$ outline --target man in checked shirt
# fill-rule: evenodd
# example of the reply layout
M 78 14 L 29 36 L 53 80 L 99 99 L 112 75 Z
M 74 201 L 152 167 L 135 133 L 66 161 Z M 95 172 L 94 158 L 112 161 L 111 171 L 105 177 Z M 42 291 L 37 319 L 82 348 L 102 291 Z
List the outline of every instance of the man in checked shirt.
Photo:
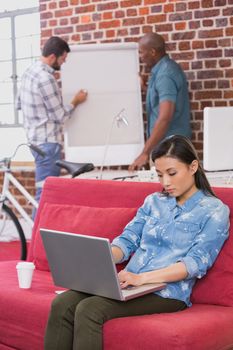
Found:
M 78 105 L 87 99 L 87 90 L 81 90 L 77 92 L 69 104 L 63 105 L 62 96 L 56 79 L 54 76 L 55 71 L 59 71 L 62 65 L 66 60 L 67 56 L 70 51 L 68 44 L 63 39 L 54 36 L 48 39 L 43 48 L 41 58 L 30 66 L 25 72 L 22 77 L 20 90 L 17 103 L 17 109 L 22 109 L 24 120 L 24 126 L 27 136 L 28 141 L 33 144 L 37 145 L 47 154 L 44 158 L 36 152 L 32 151 L 35 161 L 36 200 L 39 201 L 42 189 L 41 183 L 48 176 L 59 176 L 60 172 L 60 168 L 54 163 L 61 158 L 61 154 L 63 130 L 63 124 L 66 119 L 71 117 L 73 111 Z

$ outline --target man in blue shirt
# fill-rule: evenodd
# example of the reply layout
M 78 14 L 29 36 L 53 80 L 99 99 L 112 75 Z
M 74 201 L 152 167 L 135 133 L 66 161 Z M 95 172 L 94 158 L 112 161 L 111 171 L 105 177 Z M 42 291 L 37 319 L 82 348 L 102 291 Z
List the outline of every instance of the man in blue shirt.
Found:
M 141 153 L 129 167 L 130 171 L 140 168 L 148 163 L 151 151 L 163 138 L 175 134 L 182 135 L 191 138 L 190 115 L 190 111 L 187 80 L 184 73 L 179 65 L 166 54 L 164 38 L 156 33 L 148 33 L 139 40 L 139 55 L 141 60 L 151 72 L 148 83 L 147 90 L 146 104 L 147 118 L 147 140 Z M 146 89 L 144 81 L 141 88 Z

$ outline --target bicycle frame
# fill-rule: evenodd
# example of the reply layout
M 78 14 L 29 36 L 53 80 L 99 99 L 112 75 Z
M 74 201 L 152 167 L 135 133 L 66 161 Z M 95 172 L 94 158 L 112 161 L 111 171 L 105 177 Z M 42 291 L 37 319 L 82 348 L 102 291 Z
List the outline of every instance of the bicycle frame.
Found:
M 37 209 L 38 208 L 38 204 L 37 202 L 31 195 L 20 183 L 12 174 L 10 171 L 3 168 L 4 176 L 2 191 L 0 195 L 0 208 L 2 204 L 6 199 L 10 201 L 16 209 L 30 226 L 31 227 L 33 227 L 34 223 L 34 222 L 18 201 L 17 201 L 9 190 L 10 183 L 12 183 L 28 201 L 29 202 Z

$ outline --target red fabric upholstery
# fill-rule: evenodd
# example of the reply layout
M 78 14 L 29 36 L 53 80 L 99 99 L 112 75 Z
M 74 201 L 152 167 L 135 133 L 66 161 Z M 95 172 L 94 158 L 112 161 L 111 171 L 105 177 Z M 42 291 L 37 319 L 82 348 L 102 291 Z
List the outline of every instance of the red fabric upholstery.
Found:
M 214 265 L 207 274 L 204 278 L 197 282 L 193 290 L 192 297 L 192 303 L 212 304 L 226 306 L 233 306 L 233 248 L 233 234 L 231 234 L 226 242 L 225 241 L 224 247 L 221 251 Z M 233 224 L 233 208 L 232 199 L 233 192 L 229 188 L 226 192 L 226 189 L 216 189 L 216 194 L 217 192 L 219 198 L 231 208 L 230 217 L 230 226 L 232 232 Z
M 0 261 L 14 260 L 19 259 L 19 258 L 21 254 L 21 245 L 19 240 L 16 241 L 4 242 L 1 241 L 0 248 Z M 28 240 L 27 245 L 27 250 L 29 247 L 30 243 Z
M 232 327 L 233 321 L 233 309 L 228 307 L 215 306 L 211 305 L 201 305 L 195 304 L 190 309 L 177 313 L 171 314 L 149 315 L 135 317 L 127 318 L 121 318 L 109 321 L 104 326 L 104 349 L 119 350 L 119 344 L 124 344 L 124 349 L 135 350 L 147 349 L 164 350 L 213 350 L 228 349 L 227 345 L 231 344 L 233 347 Z M 38 350 L 43 350 L 43 338 L 50 306 L 52 299 L 56 296 L 55 292 L 56 288 L 53 284 L 49 272 L 36 270 L 33 279 L 31 290 L 22 290 L 18 289 L 16 272 L 15 268 L 17 261 L 0 262 L 1 305 L 0 322 L 0 350 L 6 350 L 1 344 L 3 344 L 11 349 Z
M 107 322 L 104 326 L 104 349 L 119 350 L 119 344 L 124 344 L 122 348 L 130 350 L 152 349 L 159 350 L 228 350 L 233 349 L 233 334 L 232 336 L 233 309 L 220 306 L 202 305 L 197 304 L 184 311 L 174 313 L 164 314 L 147 315 L 138 317 L 123 318 L 115 319 Z
M 192 300 L 194 306 L 184 311 L 171 314 L 148 315 L 128 318 L 120 318 L 109 321 L 104 325 L 104 349 L 111 350 L 122 348 L 132 350 L 228 350 L 233 349 L 233 306 L 219 306 L 222 305 L 232 305 L 232 276 L 233 266 L 232 245 L 232 236 L 224 246 L 222 251 L 214 266 L 204 279 L 200 280 L 194 289 Z M 68 219 L 66 225 L 74 224 L 75 228 L 82 225 L 82 220 L 78 219 L 81 210 L 76 206 L 95 207 L 90 210 L 92 219 L 96 220 L 97 211 L 102 212 L 101 208 L 111 208 L 110 213 L 117 221 L 120 215 L 115 214 L 113 208 L 119 208 L 119 212 L 127 213 L 125 220 L 129 218 L 128 211 L 121 208 L 135 208 L 141 205 L 146 195 L 159 190 L 161 185 L 150 183 L 119 182 L 52 178 L 48 178 L 44 188 L 33 232 L 33 242 L 30 248 L 29 259 L 40 258 L 41 250 L 38 239 L 38 230 L 44 220 L 55 228 L 60 229 L 65 216 L 60 215 L 61 211 L 70 212 L 70 205 L 76 214 Z M 0 262 L 0 350 L 43 350 L 43 337 L 51 302 L 55 295 L 54 290 L 59 289 L 54 286 L 49 272 L 35 269 L 31 290 L 22 290 L 18 289 L 16 270 L 16 261 Z M 233 210 L 233 189 L 222 189 L 215 189 L 219 197 Z M 113 231 L 107 232 L 112 219 L 106 225 L 106 232 L 100 229 L 99 233 L 112 235 Z M 95 234 L 102 225 L 96 225 L 95 230 L 91 225 L 88 230 Z M 75 224 L 76 219 L 80 221 L 79 225 Z M 86 208 L 83 209 L 86 218 Z M 77 216 L 76 211 L 80 212 Z M 233 235 L 231 227 L 231 236 Z
M 16 267 L 17 261 L 0 262 L 0 311 L 0 350 L 2 350 L 1 344 L 8 346 L 13 349 L 43 350 L 43 338 L 49 311 L 52 299 L 56 296 L 55 291 L 55 287 L 53 284 L 50 273 L 37 270 L 34 271 L 32 285 L 31 289 L 27 290 L 19 289 L 18 286 Z
M 153 192 L 160 191 L 162 187 L 157 183 L 147 183 L 127 182 L 91 180 L 58 178 L 54 177 L 46 178 L 46 182 L 44 186 L 39 208 L 37 212 L 33 233 L 31 247 L 29 251 L 28 260 L 33 260 L 34 242 L 42 211 L 45 203 L 76 205 L 104 208 L 112 207 L 125 208 L 137 208 L 142 204 L 146 196 Z
M 35 264 L 37 269 L 49 271 L 49 268 L 45 252 L 39 230 L 40 228 L 44 228 L 62 231 L 109 238 L 111 242 L 113 238 L 120 234 L 125 226 L 136 214 L 136 208 L 102 208 L 68 205 L 46 204 L 42 210 L 39 224 L 37 229 L 33 255 Z

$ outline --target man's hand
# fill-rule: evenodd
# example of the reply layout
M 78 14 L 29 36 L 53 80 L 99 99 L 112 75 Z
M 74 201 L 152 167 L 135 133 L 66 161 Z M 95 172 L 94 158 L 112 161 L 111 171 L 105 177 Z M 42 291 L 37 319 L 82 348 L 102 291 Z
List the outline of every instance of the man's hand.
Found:
M 73 106 L 75 107 L 80 104 L 84 102 L 87 98 L 88 93 L 87 90 L 81 89 L 83 90 L 78 91 L 71 102 L 71 104 L 75 105 Z
M 134 161 L 129 167 L 128 170 L 131 171 L 138 170 L 147 164 L 149 160 L 149 155 L 146 153 L 141 153 Z
M 121 270 L 118 274 L 118 279 L 119 277 L 121 287 L 122 289 L 127 287 L 130 285 L 135 286 L 139 286 L 143 284 L 143 282 L 140 274 L 136 274 L 129 272 L 125 270 Z

